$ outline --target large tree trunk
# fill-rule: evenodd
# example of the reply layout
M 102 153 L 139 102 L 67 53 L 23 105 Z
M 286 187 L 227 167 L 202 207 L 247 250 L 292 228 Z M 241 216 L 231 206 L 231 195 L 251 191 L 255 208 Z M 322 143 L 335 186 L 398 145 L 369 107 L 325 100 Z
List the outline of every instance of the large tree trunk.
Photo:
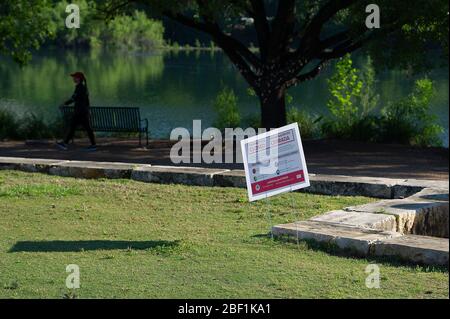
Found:
M 285 89 L 279 89 L 278 90 L 274 90 L 269 93 L 264 94 L 260 95 L 261 111 L 261 123 L 262 127 L 268 130 L 272 128 L 277 128 L 283 126 L 287 124 L 286 119 Z

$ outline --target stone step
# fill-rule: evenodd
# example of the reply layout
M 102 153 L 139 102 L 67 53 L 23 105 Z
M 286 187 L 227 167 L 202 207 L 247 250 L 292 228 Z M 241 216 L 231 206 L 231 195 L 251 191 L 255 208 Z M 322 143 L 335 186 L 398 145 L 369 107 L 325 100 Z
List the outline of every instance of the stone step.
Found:
M 329 195 L 356 196 L 354 195 L 380 198 L 393 198 L 393 187 L 401 180 L 386 178 L 365 177 L 353 176 L 331 175 L 317 175 L 310 178 L 310 187 L 303 190 L 307 192 Z
M 428 200 L 424 199 L 420 197 L 411 197 L 404 199 L 383 200 L 378 202 L 355 206 L 348 207 L 343 210 L 350 212 L 385 214 L 394 216 L 397 224 L 396 231 L 403 234 L 414 234 L 449 238 L 449 206 L 448 201 L 443 200 Z M 432 194 L 432 191 L 427 191 L 428 195 Z M 440 194 L 442 199 L 444 195 Z
M 408 199 L 421 201 L 438 202 L 449 202 L 449 190 L 444 188 L 439 188 L 433 187 L 435 188 L 425 188 L 409 197 Z
M 437 265 L 448 266 L 449 260 L 449 243 L 448 239 L 435 237 L 412 235 L 404 235 L 404 236 L 381 240 L 375 244 L 374 251 L 374 255 L 379 256 L 396 256 L 413 263 L 429 265 Z
M 48 173 L 51 166 L 60 163 L 65 162 L 65 161 L 54 159 L 35 159 L 27 158 L 5 157 L 0 157 L 0 169 L 14 170 L 18 170 L 30 172 Z
M 246 182 L 245 175 L 245 171 L 243 170 L 231 170 L 229 171 L 217 174 L 214 175 L 214 183 L 216 186 L 227 187 L 234 187 L 245 188 L 247 187 Z
M 169 183 L 180 183 L 188 185 L 246 187 L 245 174 L 243 170 L 214 169 L 194 167 L 164 166 L 157 166 L 137 164 L 84 161 L 75 161 L 44 159 L 18 158 L 11 157 L 0 157 L 0 169 L 13 169 L 26 171 L 47 173 L 51 170 L 53 174 L 83 178 L 129 178 L 133 175 L 135 180 Z M 431 181 L 411 180 L 335 175 L 318 175 L 310 174 L 310 187 L 300 190 L 306 192 L 328 195 L 364 196 L 380 198 L 398 198 L 416 193 L 427 187 L 437 187 L 448 190 L 448 181 Z M 150 166 L 159 169 L 149 169 Z M 187 176 L 193 177 L 191 181 Z
M 68 177 L 83 178 L 130 178 L 132 172 L 136 165 L 124 163 L 105 162 L 83 161 L 66 161 L 52 164 L 49 170 L 49 174 Z
M 366 256 L 370 254 L 371 247 L 376 241 L 401 236 L 401 234 L 395 232 L 367 229 L 336 223 L 313 221 L 312 220 L 278 225 L 272 227 L 272 232 L 274 236 L 288 236 L 292 239 L 309 240 L 314 240 L 318 242 L 335 245 L 341 249 L 349 250 L 358 255 L 362 256 Z
M 310 174 L 310 187 L 301 190 L 301 192 L 305 192 L 337 196 L 337 195 L 348 196 L 364 196 L 387 199 L 396 198 L 402 198 L 410 196 L 418 192 L 431 185 L 441 188 L 448 191 L 448 181 L 431 181 L 423 180 L 425 186 L 421 186 L 420 180 L 409 180 L 385 178 L 334 175 Z M 245 174 L 244 170 L 232 170 L 227 172 L 215 175 L 214 178 L 215 185 L 226 187 L 246 187 Z
M 402 235 L 396 232 L 366 229 L 337 223 L 314 221 L 311 220 L 273 226 L 272 230 L 273 236 L 281 237 L 286 236 L 291 240 L 313 240 L 320 243 L 336 245 L 339 249 L 348 250 L 352 255 L 363 256 L 394 256 L 411 263 L 429 265 L 448 266 L 449 244 L 448 239 L 435 237 L 412 235 Z
M 214 186 L 214 175 L 226 172 L 229 170 L 221 169 L 213 169 L 190 167 L 155 166 L 150 167 L 138 167 L 133 170 L 131 175 L 131 179 L 145 182 L 166 183 L 166 184 L 170 183 L 203 186 Z
M 312 221 L 327 222 L 359 227 L 379 230 L 396 231 L 397 228 L 397 224 L 395 216 L 386 214 L 382 214 L 361 212 L 338 210 L 334 210 L 326 213 L 322 215 L 317 216 L 310 219 Z

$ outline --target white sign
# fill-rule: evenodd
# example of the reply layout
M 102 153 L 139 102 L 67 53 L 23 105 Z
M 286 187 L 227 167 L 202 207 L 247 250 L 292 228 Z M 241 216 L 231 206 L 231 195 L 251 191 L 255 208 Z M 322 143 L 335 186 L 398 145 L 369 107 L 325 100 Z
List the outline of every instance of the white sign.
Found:
M 299 131 L 298 124 L 294 123 L 289 125 L 269 131 L 265 133 L 250 137 L 241 141 L 241 147 L 245 171 L 248 194 L 250 202 L 278 194 L 295 190 L 309 186 L 310 184 Z

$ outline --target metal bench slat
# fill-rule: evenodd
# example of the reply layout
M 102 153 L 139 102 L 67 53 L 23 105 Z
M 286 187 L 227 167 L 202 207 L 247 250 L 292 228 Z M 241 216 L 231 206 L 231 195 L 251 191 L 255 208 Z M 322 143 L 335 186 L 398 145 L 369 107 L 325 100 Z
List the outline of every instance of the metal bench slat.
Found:
M 148 130 L 142 127 L 141 124 L 140 110 L 136 107 L 110 107 L 92 106 L 90 109 L 90 118 L 92 127 L 94 131 L 111 132 L 133 132 L 146 133 L 148 138 Z M 73 114 L 74 108 L 69 106 L 60 107 L 64 122 L 67 124 Z

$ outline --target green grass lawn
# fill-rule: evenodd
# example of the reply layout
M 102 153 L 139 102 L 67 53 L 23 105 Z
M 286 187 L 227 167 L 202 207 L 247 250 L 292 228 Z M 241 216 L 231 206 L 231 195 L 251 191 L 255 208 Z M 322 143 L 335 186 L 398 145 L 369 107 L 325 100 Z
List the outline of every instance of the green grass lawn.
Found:
M 410 266 L 386 261 L 351 258 L 328 253 L 304 242 L 299 244 L 273 240 L 267 235 L 270 224 L 290 222 L 297 218 L 305 219 L 323 212 L 374 200 L 362 197 L 336 197 L 291 193 L 254 203 L 248 203 L 245 189 L 148 184 L 126 180 L 84 180 L 10 171 L 0 171 L 0 298 L 61 298 L 65 297 L 90 298 L 334 298 L 448 298 L 448 273 L 446 269 Z M 372 262 L 378 262 L 381 273 L 381 289 L 370 289 L 365 287 L 365 267 Z M 67 264 L 77 264 L 80 268 L 81 288 L 69 291 L 65 285 Z

